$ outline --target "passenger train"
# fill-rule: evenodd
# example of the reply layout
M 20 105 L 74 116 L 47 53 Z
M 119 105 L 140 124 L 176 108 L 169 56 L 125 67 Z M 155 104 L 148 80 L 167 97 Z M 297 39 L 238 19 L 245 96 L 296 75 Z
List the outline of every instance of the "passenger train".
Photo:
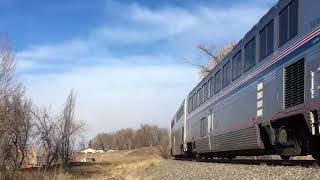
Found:
M 210 157 L 231 158 L 238 156 L 278 155 L 287 160 L 294 156 L 312 155 L 315 159 L 320 160 L 320 125 L 319 121 L 320 109 L 320 0 L 279 0 L 239 42 L 220 64 L 213 69 L 184 99 L 171 122 L 170 131 L 170 144 L 172 157 L 182 156 L 208 158 Z

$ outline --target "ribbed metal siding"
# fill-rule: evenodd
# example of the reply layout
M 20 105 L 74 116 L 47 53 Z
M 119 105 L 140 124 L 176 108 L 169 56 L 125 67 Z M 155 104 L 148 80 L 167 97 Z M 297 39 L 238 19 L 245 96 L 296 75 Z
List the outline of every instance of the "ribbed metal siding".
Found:
M 285 68 L 285 108 L 287 108 L 295 106 L 304 103 L 304 76 L 305 72 L 304 67 L 304 59 L 301 60 Z
M 209 140 L 207 137 L 196 141 L 196 148 L 197 152 L 208 152 L 209 150 Z
M 212 150 L 216 152 L 221 151 L 245 150 L 248 149 L 260 149 L 261 147 L 260 140 L 259 127 L 255 126 L 249 128 L 243 129 L 228 133 L 216 136 L 211 137 Z

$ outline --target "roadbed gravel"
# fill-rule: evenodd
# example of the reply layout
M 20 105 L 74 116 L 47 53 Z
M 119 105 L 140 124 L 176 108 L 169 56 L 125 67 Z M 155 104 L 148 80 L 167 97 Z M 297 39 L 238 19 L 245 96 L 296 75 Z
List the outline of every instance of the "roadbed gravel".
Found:
M 191 179 L 195 180 L 206 179 L 230 179 L 234 180 L 239 179 L 256 179 L 258 180 L 265 179 L 315 179 L 320 180 L 320 167 L 281 166 L 259 165 L 251 165 L 229 164 L 213 163 L 193 162 L 187 161 L 167 160 L 163 160 L 158 163 L 151 166 L 145 169 L 140 175 L 141 179 L 157 179 L 166 180 L 185 179 L 183 180 Z

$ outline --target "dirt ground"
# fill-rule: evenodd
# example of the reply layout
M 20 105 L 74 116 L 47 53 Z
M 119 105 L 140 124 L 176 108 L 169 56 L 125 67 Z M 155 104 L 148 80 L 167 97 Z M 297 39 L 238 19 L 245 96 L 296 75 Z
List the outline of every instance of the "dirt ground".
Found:
M 41 179 L 45 180 L 60 179 L 112 179 L 116 180 L 125 179 L 139 179 L 140 174 L 147 168 L 154 166 L 164 160 L 159 155 L 158 149 L 154 148 L 142 148 L 142 149 L 130 151 L 121 151 L 104 153 L 88 154 L 87 155 L 81 154 L 75 155 L 73 161 L 67 170 L 63 170 L 58 168 L 49 170 L 48 172 L 45 172 L 33 169 L 32 171 L 16 172 L 12 172 L 0 173 L 0 180 L 15 179 L 19 180 L 22 179 Z M 90 157 L 95 159 L 95 162 L 80 162 L 85 157 Z
M 158 151 L 154 148 L 142 148 L 142 149 L 130 151 L 124 151 L 105 153 L 100 153 L 88 155 L 84 155 L 82 154 L 77 157 L 77 161 L 85 157 L 93 157 L 96 161 L 93 163 L 82 163 L 83 165 L 76 167 L 72 167 L 69 171 L 73 178 L 106 179 L 138 179 L 139 174 L 144 171 L 147 167 L 153 166 L 159 163 L 164 159 L 159 156 Z

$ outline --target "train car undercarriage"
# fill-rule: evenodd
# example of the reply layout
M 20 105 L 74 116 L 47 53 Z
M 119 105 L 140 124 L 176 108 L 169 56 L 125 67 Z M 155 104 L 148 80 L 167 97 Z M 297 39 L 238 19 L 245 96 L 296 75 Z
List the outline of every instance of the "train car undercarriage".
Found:
M 232 159 L 238 156 L 251 156 L 274 155 L 280 155 L 283 160 L 289 160 L 290 157 L 312 155 L 314 159 L 320 161 L 320 135 L 319 120 L 318 116 L 320 109 L 312 111 L 302 114 L 298 114 L 283 118 L 267 122 L 260 124 L 260 130 L 261 140 L 263 143 L 265 149 L 258 149 L 244 150 L 234 151 L 216 152 L 198 153 L 194 150 L 195 146 L 195 142 L 191 142 L 187 143 L 187 149 L 185 152 L 185 157 L 211 158 L 215 157 L 218 158 L 223 158 Z

